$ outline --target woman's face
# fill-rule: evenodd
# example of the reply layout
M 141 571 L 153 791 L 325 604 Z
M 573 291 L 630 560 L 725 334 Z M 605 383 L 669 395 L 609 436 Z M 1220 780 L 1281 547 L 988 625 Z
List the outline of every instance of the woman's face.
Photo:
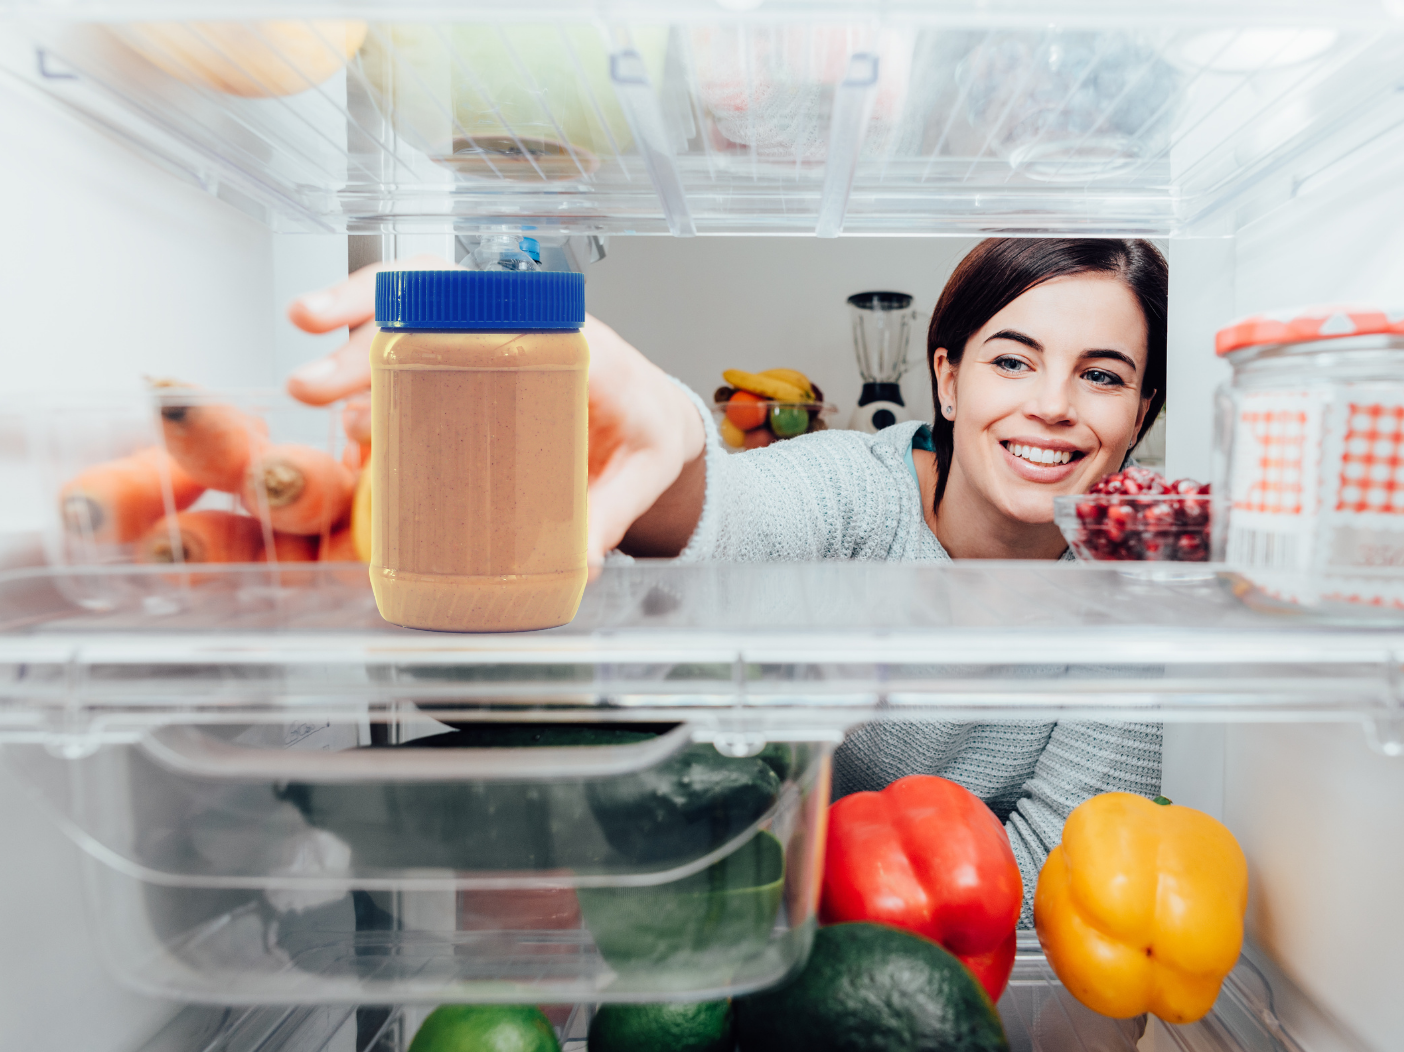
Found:
M 1084 274 L 1053 279 L 1022 294 L 994 316 L 967 342 L 960 366 L 952 367 L 943 348 L 936 352 L 935 361 L 942 406 L 954 408 L 954 472 L 1003 515 L 1028 524 L 1051 522 L 1053 496 L 1083 492 L 1104 475 L 1118 470 L 1135 439 L 1152 391 L 1140 391 L 1147 360 L 1147 323 L 1133 292 L 1114 275 Z

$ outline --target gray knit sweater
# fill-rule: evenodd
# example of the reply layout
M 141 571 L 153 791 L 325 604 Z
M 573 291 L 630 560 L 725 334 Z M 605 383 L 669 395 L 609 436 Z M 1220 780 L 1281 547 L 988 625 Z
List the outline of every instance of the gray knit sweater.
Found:
M 707 408 L 688 390 L 707 426 L 706 493 L 702 517 L 680 560 L 823 560 L 950 561 L 949 556 L 925 522 L 920 494 L 906 463 L 918 422 L 895 425 L 873 436 L 851 431 L 820 431 L 739 455 L 725 451 Z M 853 731 L 835 755 L 834 796 L 880 788 L 913 772 L 937 775 L 960 783 L 984 799 L 1004 822 L 1023 877 L 1025 895 L 1021 926 L 1032 927 L 1032 898 L 1037 875 L 1072 809 L 1094 794 L 1116 790 L 1154 797 L 1159 791 L 1162 730 L 1159 723 L 1002 721 L 989 723 L 889 720 L 867 724 Z

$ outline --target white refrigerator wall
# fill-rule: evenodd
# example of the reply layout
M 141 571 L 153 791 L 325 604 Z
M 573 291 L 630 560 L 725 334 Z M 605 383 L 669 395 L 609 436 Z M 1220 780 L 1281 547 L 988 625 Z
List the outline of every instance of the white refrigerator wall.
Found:
M 290 365 L 340 341 L 344 333 L 315 338 L 298 333 L 282 318 L 282 304 L 294 291 L 345 276 L 346 238 L 282 239 L 227 205 L 173 178 L 13 83 L 0 81 L 0 108 L 10 162 L 0 167 L 0 193 L 10 204 L 7 251 L 0 256 L 0 277 L 6 320 L 4 399 L 24 399 L 28 392 L 116 393 L 140 391 L 143 375 L 183 377 L 212 387 L 267 386 Z M 131 993 L 111 978 L 98 959 L 83 899 L 79 850 L 6 774 L 0 777 L 0 947 L 0 1014 L 5 1049 L 81 1049 L 85 1052 L 126 1052 L 143 1044 L 175 1008 Z M 35 509 L 15 508 L 13 499 L 0 513 L 7 532 L 38 516 Z M 0 554 L 0 562 L 24 556 L 11 550 Z

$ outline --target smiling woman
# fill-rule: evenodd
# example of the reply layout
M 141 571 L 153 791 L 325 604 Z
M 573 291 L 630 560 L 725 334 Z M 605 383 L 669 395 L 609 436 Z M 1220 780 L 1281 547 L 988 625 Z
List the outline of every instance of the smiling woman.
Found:
M 1102 476 L 1118 470 L 1155 418 L 1164 400 L 1167 276 L 1165 261 L 1149 242 L 1108 239 L 993 239 L 983 242 L 958 265 L 934 309 L 928 336 L 928 355 L 937 414 L 932 430 L 932 451 L 913 454 L 923 493 L 933 492 L 925 518 L 952 557 L 1050 558 L 1067 547 L 1052 520 L 1052 497 L 1084 492 Z

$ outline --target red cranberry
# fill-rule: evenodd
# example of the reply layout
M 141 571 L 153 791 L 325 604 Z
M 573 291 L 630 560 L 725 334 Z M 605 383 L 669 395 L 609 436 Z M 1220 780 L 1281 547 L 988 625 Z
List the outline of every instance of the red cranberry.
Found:
M 1101 523 L 1105 517 L 1106 505 L 1100 501 L 1092 500 L 1085 500 L 1077 502 L 1076 511 L 1079 521 L 1088 525 L 1095 525 Z
M 1143 559 L 1150 561 L 1170 561 L 1176 559 L 1176 539 L 1174 533 L 1163 531 L 1149 532 L 1142 535 Z
M 1210 514 L 1209 502 L 1204 499 L 1185 499 L 1179 503 L 1179 518 L 1181 523 L 1188 526 L 1203 527 L 1209 522 Z
M 1182 561 L 1207 561 L 1208 553 L 1202 533 L 1183 533 L 1178 538 L 1176 544 L 1176 554 L 1178 559 Z
M 1200 484 L 1191 479 L 1186 478 L 1178 480 L 1171 485 L 1170 491 L 1178 494 L 1189 495 L 1198 493 Z
M 1146 558 L 1145 535 L 1138 531 L 1134 531 L 1127 533 L 1120 545 L 1118 558 L 1122 560 L 1136 561 Z
M 1152 529 L 1165 529 L 1173 527 L 1176 523 L 1176 511 L 1174 506 L 1167 502 L 1161 501 L 1149 505 L 1142 511 L 1142 519 L 1145 525 Z
M 1106 525 L 1123 530 L 1134 528 L 1138 523 L 1137 510 L 1133 504 L 1127 503 L 1118 503 L 1107 506 L 1105 517 Z

